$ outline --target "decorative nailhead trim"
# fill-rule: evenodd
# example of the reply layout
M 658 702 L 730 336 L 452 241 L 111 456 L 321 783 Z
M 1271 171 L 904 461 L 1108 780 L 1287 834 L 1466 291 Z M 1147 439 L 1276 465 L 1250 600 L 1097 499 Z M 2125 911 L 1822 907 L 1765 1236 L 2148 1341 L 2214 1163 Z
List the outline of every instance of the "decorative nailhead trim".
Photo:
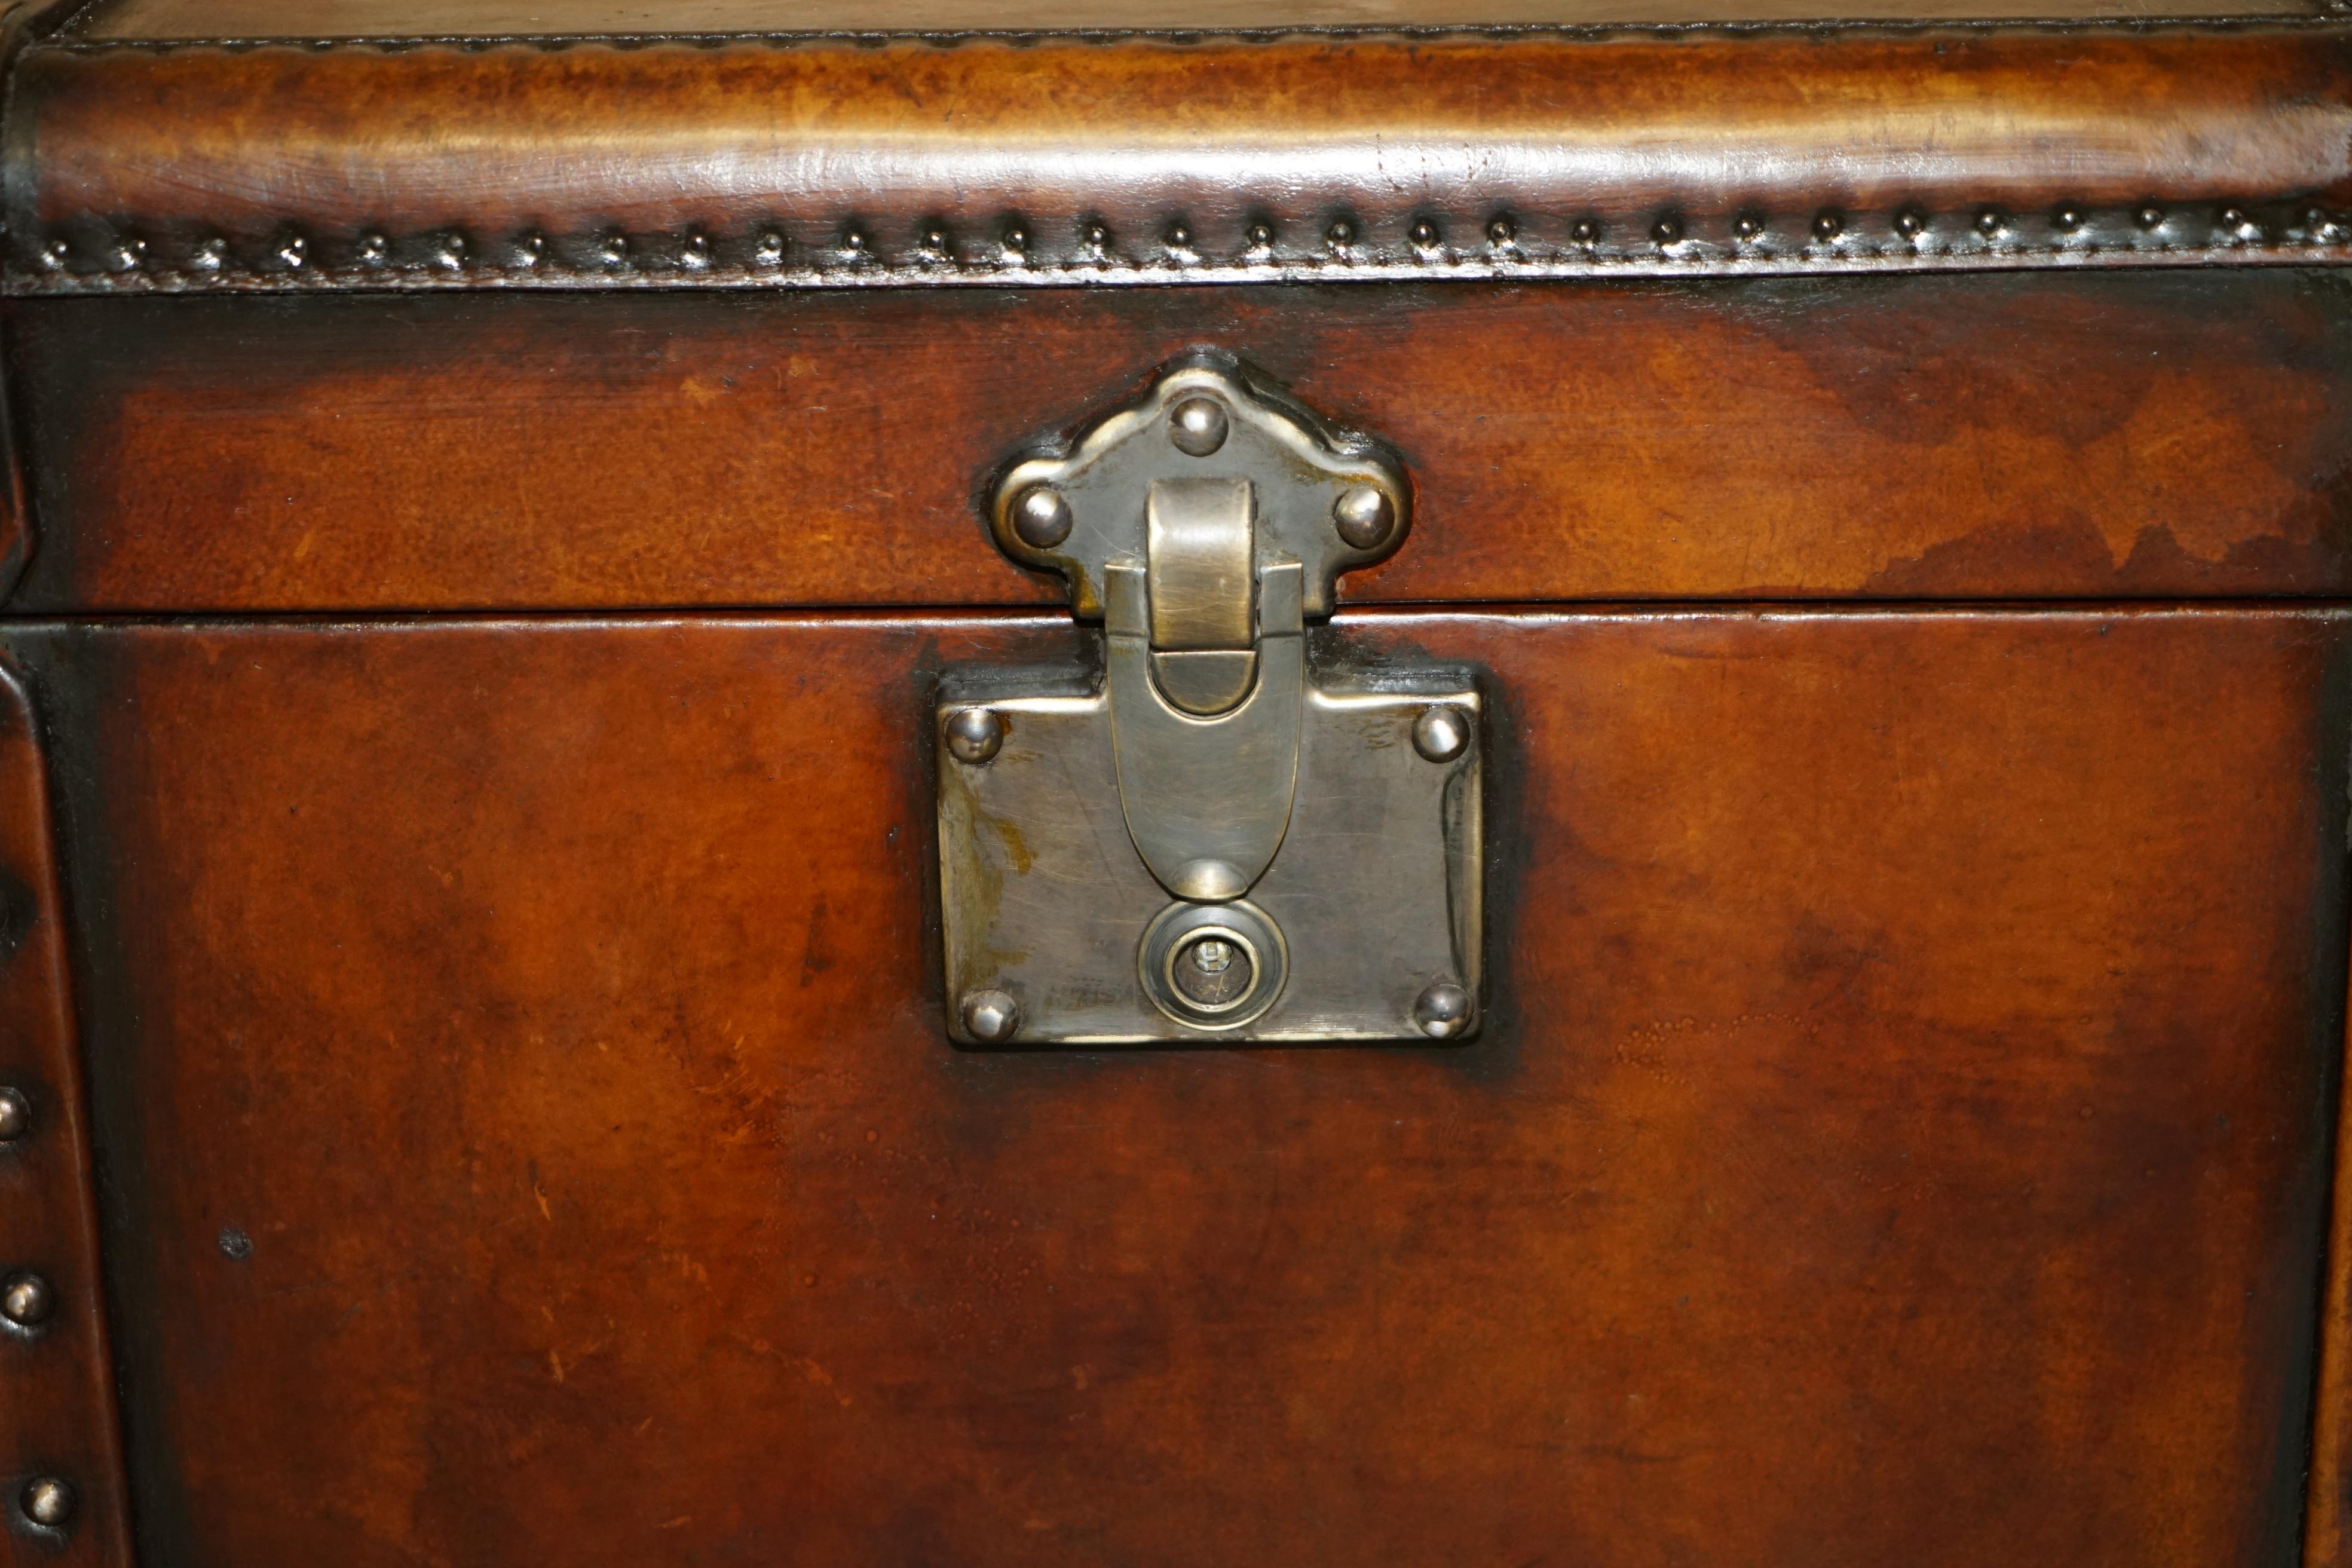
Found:
M 1455 215 L 1421 209 L 1372 218 L 1349 206 L 1317 223 L 1281 223 L 1262 216 L 1229 235 L 1205 235 L 1181 214 L 1140 227 L 1134 244 L 1097 216 L 1053 228 L 1019 215 L 961 229 L 933 217 L 892 236 L 882 224 L 854 216 L 829 229 L 771 221 L 731 233 L 693 226 L 672 232 L 549 235 L 534 227 L 492 237 L 450 227 L 396 237 L 373 228 L 326 234 L 286 224 L 242 239 L 207 229 L 142 233 L 91 221 L 61 224 L 16 245 L 8 264 L 9 294 L 531 286 L 851 286 L 950 283 L 1052 285 L 1573 276 L 1629 272 L 1819 272 L 2221 262 L 2352 263 L 2352 224 L 2318 206 L 2147 203 L 2105 211 L 2062 200 L 2037 213 L 1978 205 L 1934 214 L 1914 204 L 1874 215 L 1823 206 L 1800 212 L 1697 215 L 1669 205 L 1640 217 L 1541 213 L 1513 207 Z

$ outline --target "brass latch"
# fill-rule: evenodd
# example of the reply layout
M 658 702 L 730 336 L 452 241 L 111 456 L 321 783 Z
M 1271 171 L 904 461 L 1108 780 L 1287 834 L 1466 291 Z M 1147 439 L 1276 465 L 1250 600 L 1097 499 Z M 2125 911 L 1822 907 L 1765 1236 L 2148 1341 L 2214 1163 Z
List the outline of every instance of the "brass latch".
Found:
M 1338 574 L 1390 554 L 1408 532 L 1410 491 L 1401 467 L 1369 442 L 1338 433 L 1230 360 L 1198 355 L 1163 374 L 1139 401 L 1097 422 L 1069 448 L 1016 463 L 991 491 L 996 539 L 1015 560 L 1066 574 L 1078 615 L 1106 623 L 1100 689 L 1082 696 L 1007 690 L 1004 671 L 961 670 L 942 684 L 940 826 L 947 976 L 954 1033 L 974 1044 L 1459 1037 L 1475 1026 L 1480 967 L 1478 692 L 1458 671 L 1387 667 L 1373 688 L 1327 687 L 1307 670 L 1306 618 L 1329 615 Z

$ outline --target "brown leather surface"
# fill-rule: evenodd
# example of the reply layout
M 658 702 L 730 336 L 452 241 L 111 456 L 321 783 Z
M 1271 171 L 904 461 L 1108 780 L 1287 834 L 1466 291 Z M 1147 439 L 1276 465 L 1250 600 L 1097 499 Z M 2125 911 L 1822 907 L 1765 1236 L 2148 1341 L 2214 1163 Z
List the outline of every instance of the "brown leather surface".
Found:
M 2352 302 L 2330 274 L 2242 273 L 1651 285 L 364 300 L 23 301 L 13 315 L 39 535 L 12 606 L 26 612 L 1062 603 L 1059 585 L 1013 568 L 990 542 L 974 498 L 1020 445 L 1100 412 L 1170 356 L 1202 342 L 1242 353 L 1329 416 L 1394 443 L 1418 486 L 1413 537 L 1389 564 L 1343 584 L 1355 603 L 1618 598 L 2339 595 L 2352 590 L 2345 531 L 2352 460 Z
M 2318 1113 L 2342 1039 L 2345 615 L 2250 611 L 1357 617 L 1338 635 L 1360 657 L 1410 649 L 1484 668 L 1498 699 L 1492 1007 L 1482 1040 L 1461 1048 L 961 1054 L 945 1043 L 935 980 L 925 707 L 942 663 L 1071 657 L 1063 624 L 872 618 L 12 630 L 39 679 L 65 798 L 145 1560 L 203 1568 L 283 1563 L 1385 1563 L 1575 1562 L 1598 1568 L 2275 1563 L 2295 1542 L 2329 1135 Z
M 2342 260 L 2352 255 L 2352 92 L 2342 23 L 2265 26 L 1714 31 L 937 42 L 206 47 L 68 39 L 27 51 L 8 108 L 9 287 L 19 292 L 144 289 L 1151 282 L 1180 279 L 2059 267 Z
M 642 0 L 104 0 L 77 20 L 75 36 L 96 38 L 246 38 L 905 30 L 1247 29 L 1329 26 L 1428 27 L 1857 17 L 2110 17 L 2315 15 L 2317 7 L 2290 0 L 2200 0 L 2195 5 L 2151 0 L 1163 0 L 1146 5 L 1132 0 L 694 0 L 689 4 L 648 4 Z
M 22 1095 L 30 1110 L 30 1130 L 0 1149 L 0 1282 L 27 1271 L 47 1281 L 53 1292 L 53 1315 L 29 1330 L 0 1321 L 0 1562 L 35 1568 L 131 1568 L 131 1531 L 102 1283 L 92 1146 L 88 1127 L 54 828 L 35 714 L 14 671 L 0 667 L 0 1084 Z M 71 1514 L 60 1530 L 38 1527 L 24 1513 L 23 1489 L 36 1476 L 64 1480 L 75 1496 Z

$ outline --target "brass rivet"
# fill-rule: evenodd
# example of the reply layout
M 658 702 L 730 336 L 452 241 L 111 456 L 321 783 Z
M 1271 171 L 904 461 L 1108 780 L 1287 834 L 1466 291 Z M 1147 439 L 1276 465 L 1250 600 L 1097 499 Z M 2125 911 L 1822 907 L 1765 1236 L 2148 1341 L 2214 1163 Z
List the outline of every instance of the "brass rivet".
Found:
M 1188 226 L 1180 222 L 1171 226 L 1166 232 L 1166 243 L 1171 249 L 1181 250 L 1189 248 L 1192 238 Z
M 363 265 L 377 265 L 385 260 L 389 251 L 389 242 L 387 237 L 378 231 L 366 231 L 360 236 L 359 258 Z
M 1181 400 L 1170 413 L 1170 437 L 1179 450 L 1196 458 L 1213 455 L 1225 443 L 1230 425 L 1225 410 L 1213 399 L 1196 396 Z
M 1682 237 L 1682 225 L 1678 218 L 1671 215 L 1658 216 L 1653 226 L 1652 236 L 1654 241 L 1663 246 L 1676 243 Z
M 2145 230 L 2153 230 L 2161 225 L 2166 216 L 2163 208 L 2153 205 L 2140 206 L 2135 216 L 2138 226 Z
M 1516 227 L 1512 219 L 1507 215 L 1498 215 L 1490 219 L 1486 227 L 1486 235 L 1490 244 L 1498 247 L 1511 244 L 1516 236 Z
M 1415 1023 L 1424 1034 L 1435 1038 L 1446 1038 L 1460 1033 L 1468 1024 L 1470 1013 L 1470 997 L 1463 987 L 1448 982 L 1439 982 L 1426 987 L 1416 1000 L 1412 1010 Z
M 1003 234 L 1003 244 L 1007 250 L 1016 253 L 1025 251 L 1029 243 L 1029 236 L 1024 226 L 1016 223 L 1006 226 Z
M 1737 219 L 1734 226 L 1736 236 L 1743 241 L 1752 241 L 1760 237 L 1764 229 L 1764 224 L 1760 217 L 1752 214 L 1742 214 Z
M 304 263 L 308 242 L 299 233 L 285 237 L 277 248 L 277 256 L 289 268 L 299 268 Z
M 1066 499 L 1057 490 L 1047 485 L 1035 485 L 1024 490 L 1016 499 L 1013 509 L 1013 531 L 1023 542 L 1035 549 L 1050 549 L 1061 543 L 1070 534 L 1075 519 Z
M 2238 231 L 2249 227 L 2251 221 L 2246 210 L 2234 205 L 2223 207 L 2219 215 L 2220 225 L 2226 230 Z
M 976 1039 L 987 1044 L 999 1044 L 1009 1040 L 1017 1029 L 1020 1016 L 1017 1004 L 1006 993 L 996 990 L 982 990 L 967 994 L 961 1001 L 961 1015 L 965 1029 Z
M 1996 209 L 1988 207 L 1979 211 L 1976 217 L 1975 226 L 1979 233 L 1989 239 L 2000 233 L 2004 226 L 2003 215 Z
M 70 1483 L 59 1478 L 41 1477 L 28 1481 L 20 1494 L 20 1504 L 26 1516 L 36 1524 L 50 1530 L 62 1529 L 73 1517 L 77 1497 Z
M 782 262 L 786 252 L 786 237 L 781 231 L 770 227 L 760 232 L 755 251 L 755 259 L 761 264 L 773 265 Z
M 1905 238 L 1914 238 L 1927 227 L 1926 215 L 1915 208 L 1906 208 L 1896 214 L 1894 222 L 1894 226 L 1898 235 Z
M 1462 754 L 1468 745 L 1470 731 L 1465 717 L 1458 709 L 1442 705 L 1426 708 L 1416 720 L 1412 734 L 1415 749 L 1424 759 L 1435 763 L 1450 762 Z
M 1355 227 L 1349 220 L 1340 219 L 1333 222 L 1327 230 L 1327 238 L 1332 247 L 1343 248 L 1354 244 L 1356 237 Z
M 1409 237 L 1413 246 L 1423 250 L 1432 249 L 1438 245 L 1441 236 L 1438 226 L 1431 220 L 1424 218 L 1415 222 L 1410 231 Z
M 12 1142 L 23 1137 L 32 1127 L 32 1110 L 29 1101 L 23 1092 L 14 1087 L 0 1087 L 0 1143 Z
M 1589 217 L 1577 220 L 1573 225 L 1570 231 L 1572 239 L 1579 244 L 1590 245 L 1597 242 L 1601 235 L 1601 226 L 1597 220 Z
M 950 236 L 943 227 L 934 226 L 925 230 L 923 237 L 923 242 L 926 248 L 935 252 L 943 252 L 948 248 Z
M 2084 221 L 2084 216 L 2082 208 L 2072 204 L 2061 205 L 2053 214 L 2053 226 L 2062 232 L 2070 232 L 2079 227 Z
M 853 227 L 844 233 L 841 243 L 844 250 L 855 254 L 864 253 L 868 244 L 868 237 L 860 229 Z
M 1270 247 L 1274 238 L 1274 231 L 1270 225 L 1261 222 L 1251 225 L 1245 234 L 1250 247 L 1261 249 Z
M 1816 239 L 1824 243 L 1834 240 L 1843 232 L 1843 221 L 1842 215 L 1832 210 L 1824 209 L 1817 214 L 1811 222 L 1811 231 Z
M 1373 486 L 1358 486 L 1346 490 L 1334 504 L 1333 515 L 1336 530 L 1344 542 L 1356 549 L 1371 549 L 1386 540 L 1394 522 L 1394 507 L 1386 493 Z
M 959 710 L 950 717 L 947 726 L 947 740 L 950 752 L 960 762 L 975 766 L 988 763 L 999 752 L 1004 732 L 1002 720 L 993 710 L 980 706 Z
M 1109 240 L 1109 232 L 1106 226 L 1097 223 L 1089 225 L 1084 229 L 1085 243 L 1090 247 L 1098 251 L 1106 247 Z
M 44 1277 L 29 1272 L 22 1272 L 10 1276 L 0 1287 L 0 1315 L 19 1327 L 35 1327 L 47 1321 L 55 1308 L 54 1291 Z

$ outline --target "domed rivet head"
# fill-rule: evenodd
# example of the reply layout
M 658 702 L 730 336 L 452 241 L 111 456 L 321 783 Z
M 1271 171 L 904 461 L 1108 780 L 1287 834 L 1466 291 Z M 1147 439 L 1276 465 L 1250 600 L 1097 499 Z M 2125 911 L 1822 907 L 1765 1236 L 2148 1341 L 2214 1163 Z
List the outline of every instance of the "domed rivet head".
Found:
M 1661 246 L 1670 246 L 1680 240 L 1683 233 L 1681 220 L 1673 215 L 1664 215 L 1655 219 L 1651 231 L 1653 239 Z
M 1927 226 L 1926 215 L 1916 208 L 1906 208 L 1896 214 L 1894 222 L 1895 229 L 1898 235 L 1906 239 L 1916 237 Z
M 1843 230 L 1843 216 L 1836 211 L 1825 209 L 1816 214 L 1811 223 L 1811 232 L 1816 240 L 1825 243 L 1835 240 Z
M 771 266 L 781 264 L 785 256 L 787 247 L 786 237 L 779 230 L 772 228 L 761 231 L 756 243 L 753 259 L 761 265 Z
M 1743 241 L 1752 241 L 1762 236 L 1764 226 L 1762 219 L 1754 214 L 1742 214 L 1735 220 L 1734 231 L 1738 238 Z
M 925 248 L 935 253 L 944 253 L 948 247 L 950 238 L 947 229 L 938 226 L 930 226 L 924 231 L 922 240 Z
M 39 1477 L 29 1481 L 20 1493 L 19 1501 L 25 1515 L 36 1524 L 49 1530 L 62 1529 L 71 1521 L 76 1506 L 76 1494 L 70 1483 L 59 1478 Z
M 1183 399 L 1171 412 L 1169 423 L 1171 439 L 1180 451 L 1195 458 L 1204 458 L 1215 452 L 1225 443 L 1230 425 L 1225 410 L 1215 401 L 1202 396 Z
M 1246 231 L 1246 241 L 1253 249 L 1264 249 L 1270 247 L 1274 238 L 1274 230 L 1270 225 L 1261 222 L 1251 225 Z
M 0 1087 L 0 1143 L 13 1142 L 26 1135 L 32 1128 L 32 1112 L 29 1101 L 22 1091 L 13 1087 Z
M 1486 235 L 1490 245 L 1499 247 L 1510 245 L 1516 237 L 1516 226 L 1512 219 L 1507 215 L 1497 215 L 1490 219 L 1486 227 Z
M 1427 250 L 1434 248 L 1439 244 L 1441 234 L 1437 225 L 1432 221 L 1425 218 L 1414 222 L 1409 233 L 1411 242 L 1417 249 Z
M 1352 245 L 1357 237 L 1354 225 L 1347 219 L 1340 219 L 1333 222 L 1326 231 L 1327 241 L 1335 248 L 1344 248 Z
M 1184 250 L 1191 246 L 1192 237 L 1188 226 L 1181 222 L 1170 225 L 1165 234 L 1165 243 L 1171 250 Z
M 1423 1034 L 1434 1038 L 1447 1038 L 1458 1034 L 1469 1024 L 1470 998 L 1464 987 L 1446 982 L 1439 982 L 1429 986 L 1421 993 L 1413 1005 L 1413 1020 Z
M 960 1012 L 965 1030 L 976 1039 L 988 1044 L 1002 1044 L 1011 1039 L 1018 1028 L 1020 1018 L 1018 1005 L 1004 992 L 992 989 L 967 993 L 961 1002 Z
M 1110 238 L 1109 232 L 1105 225 L 1097 224 L 1087 225 L 1084 230 L 1084 241 L 1088 247 L 1098 252 L 1107 247 Z
M 1358 486 L 1346 490 L 1334 504 L 1333 514 L 1335 527 L 1341 540 L 1355 549 L 1365 550 L 1374 548 L 1387 539 L 1394 522 L 1395 510 L 1387 493 L 1373 486 Z
M 304 265 L 307 252 L 307 240 L 298 233 L 282 237 L 276 250 L 277 257 L 288 268 L 299 268 Z
M 961 709 L 950 716 L 945 728 L 950 752 L 960 762 L 973 766 L 986 764 L 999 753 L 1004 731 L 1002 719 L 992 710 L 982 706 Z
M 1469 743 L 1470 732 L 1466 717 L 1457 709 L 1445 706 L 1433 706 L 1423 710 L 1415 721 L 1412 733 L 1414 747 L 1421 756 L 1433 763 L 1447 763 L 1462 755 Z
M 19 1272 L 9 1277 L 0 1286 L 0 1315 L 17 1327 L 31 1328 L 47 1321 L 54 1312 L 55 1301 L 53 1289 L 42 1276 L 29 1272 Z
M 1023 491 L 1015 500 L 1013 510 L 1013 529 L 1018 539 L 1034 549 L 1051 549 L 1062 543 L 1072 531 L 1074 518 L 1066 498 L 1057 490 L 1047 485 L 1035 485 Z
M 2053 225 L 2062 232 L 2071 232 L 2080 227 L 2085 217 L 2083 209 L 2072 204 L 2065 204 L 2056 208 L 2053 215 Z
M 2135 215 L 2136 223 L 2142 230 L 2153 230 L 2162 224 L 2166 216 L 2163 207 L 2147 204 L 2138 208 Z
M 2000 212 L 1991 207 L 1979 210 L 1975 218 L 1975 226 L 1979 234 L 1989 239 L 1998 236 L 2004 228 L 2004 218 Z
M 1571 237 L 1577 244 L 1589 245 L 1596 243 L 1601 237 L 1601 226 L 1598 221 L 1589 217 L 1577 220 L 1571 226 Z
M 1016 254 L 1024 252 L 1028 248 L 1030 237 L 1025 226 L 1016 223 L 1008 225 L 1003 231 L 1002 243 L 1006 250 Z
M 387 258 L 389 254 L 389 242 L 386 236 L 378 231 L 366 231 L 360 236 L 357 255 L 361 264 L 371 266 L 382 265 Z
M 2249 229 L 2252 226 L 2252 220 L 2246 210 L 2231 205 L 2221 209 L 2219 215 L 2219 224 L 2223 230 L 2234 234 Z
M 841 239 L 841 248 L 853 255 L 861 255 L 866 251 L 869 242 L 868 237 L 862 229 L 852 227 L 844 233 Z

